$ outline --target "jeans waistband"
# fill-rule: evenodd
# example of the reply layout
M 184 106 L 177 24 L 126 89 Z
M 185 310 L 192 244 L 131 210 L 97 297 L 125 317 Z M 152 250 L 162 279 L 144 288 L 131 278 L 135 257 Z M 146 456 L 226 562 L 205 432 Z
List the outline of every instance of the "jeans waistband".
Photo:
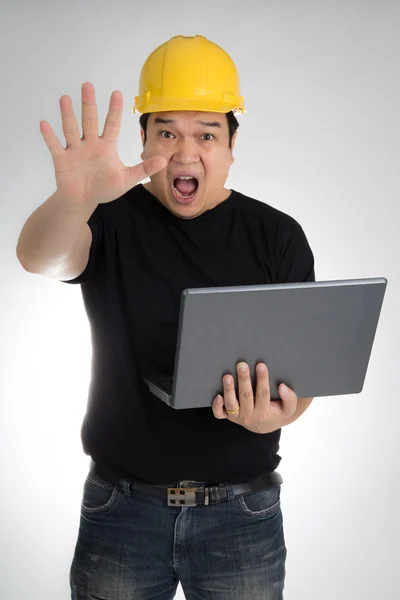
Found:
M 121 477 L 112 472 L 107 466 L 91 461 L 90 468 L 91 472 L 97 474 L 104 480 L 116 485 L 123 480 L 130 481 L 133 488 L 147 493 L 151 495 L 168 501 L 168 506 L 185 506 L 206 505 L 229 501 L 237 496 L 266 489 L 266 488 L 280 485 L 284 482 L 281 476 L 278 472 L 267 473 L 263 474 L 252 480 L 245 482 L 236 484 L 222 483 L 212 483 L 183 480 L 169 484 L 157 485 L 134 478 Z

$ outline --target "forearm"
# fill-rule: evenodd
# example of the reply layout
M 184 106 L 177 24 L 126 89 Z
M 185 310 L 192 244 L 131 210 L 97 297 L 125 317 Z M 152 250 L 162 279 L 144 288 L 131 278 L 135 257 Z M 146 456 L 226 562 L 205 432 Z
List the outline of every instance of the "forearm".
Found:
M 72 202 L 58 191 L 53 194 L 44 203 L 35 210 L 25 223 L 19 236 L 17 246 L 17 257 L 23 267 L 28 271 L 46 274 L 57 270 L 66 263 L 76 245 L 80 234 L 97 205 L 92 204 L 79 205 Z

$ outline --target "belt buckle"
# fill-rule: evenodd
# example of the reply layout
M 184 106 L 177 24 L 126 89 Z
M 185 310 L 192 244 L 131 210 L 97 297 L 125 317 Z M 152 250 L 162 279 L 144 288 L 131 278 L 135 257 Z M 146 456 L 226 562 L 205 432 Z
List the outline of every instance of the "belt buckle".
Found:
M 194 487 L 192 488 L 178 487 L 176 488 L 167 488 L 167 492 L 168 506 L 196 506 L 196 489 L 198 489 Z

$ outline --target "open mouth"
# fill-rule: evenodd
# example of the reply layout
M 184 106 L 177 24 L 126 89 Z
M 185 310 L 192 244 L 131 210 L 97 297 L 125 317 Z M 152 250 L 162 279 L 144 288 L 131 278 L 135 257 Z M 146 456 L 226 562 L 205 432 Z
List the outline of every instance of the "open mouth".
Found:
M 181 203 L 187 203 L 193 200 L 196 194 L 199 184 L 198 180 L 194 177 L 188 176 L 184 176 L 173 179 L 172 187 L 173 193 L 176 200 Z

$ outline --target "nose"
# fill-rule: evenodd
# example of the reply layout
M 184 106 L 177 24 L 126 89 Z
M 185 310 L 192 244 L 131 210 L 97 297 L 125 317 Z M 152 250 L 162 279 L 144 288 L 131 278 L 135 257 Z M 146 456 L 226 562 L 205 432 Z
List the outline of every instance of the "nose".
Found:
M 196 142 L 193 138 L 188 137 L 184 137 L 179 140 L 177 145 L 173 156 L 173 160 L 182 164 L 191 164 L 199 161 L 199 157 L 198 150 Z

